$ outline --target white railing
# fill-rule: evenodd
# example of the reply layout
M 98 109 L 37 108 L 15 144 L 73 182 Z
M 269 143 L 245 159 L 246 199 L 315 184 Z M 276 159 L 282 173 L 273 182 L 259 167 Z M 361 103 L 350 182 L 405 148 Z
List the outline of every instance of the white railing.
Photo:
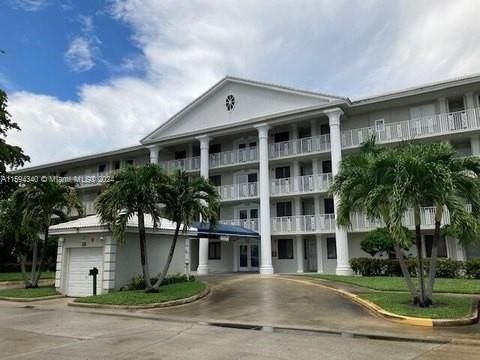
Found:
M 220 220 L 219 223 L 229 225 L 235 225 L 240 226 L 247 229 L 258 232 L 259 230 L 260 223 L 259 219 L 232 219 L 230 220 Z
M 291 140 L 283 142 L 273 143 L 270 144 L 270 158 L 278 158 L 288 156 L 303 154 L 323 152 L 328 152 L 330 149 L 330 134 L 320 135 L 321 136 L 303 138 Z
M 175 170 L 179 169 L 187 171 L 195 171 L 200 169 L 200 157 L 190 157 L 192 158 L 187 158 L 175 160 L 163 161 L 159 163 L 160 167 L 164 168 L 163 169 L 168 171 Z
M 271 228 L 272 234 L 304 233 L 330 233 L 335 231 L 335 219 L 334 214 L 319 214 L 315 215 L 301 215 L 295 216 L 273 217 L 271 220 Z
M 385 143 L 401 141 L 431 136 L 448 134 L 454 132 L 473 130 L 480 128 L 480 107 L 457 112 L 438 114 L 391 123 L 385 123 L 382 129 L 375 130 L 375 126 L 342 131 L 341 136 L 342 148 L 349 148 L 358 146 L 365 142 L 370 137 L 375 134 L 378 143 Z
M 209 168 L 215 168 L 249 162 L 253 162 L 258 161 L 258 151 L 257 147 L 247 147 L 247 148 L 221 152 L 212 154 L 209 155 Z
M 218 186 L 217 191 L 219 192 L 220 196 L 223 201 L 245 199 L 258 197 L 258 182 L 248 182 L 250 183 L 245 183 L 226 185 Z
M 332 182 L 332 173 L 324 173 L 326 174 L 308 175 L 295 177 L 276 179 L 271 180 L 270 185 L 270 192 L 272 196 L 277 196 L 300 193 L 325 192 L 327 191 Z

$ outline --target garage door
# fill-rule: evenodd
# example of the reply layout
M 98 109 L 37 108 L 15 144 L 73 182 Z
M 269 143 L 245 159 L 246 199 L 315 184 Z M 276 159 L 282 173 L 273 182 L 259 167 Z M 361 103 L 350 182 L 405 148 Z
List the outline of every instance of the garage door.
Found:
M 92 276 L 89 276 L 89 269 L 96 267 L 99 271 L 97 278 L 97 293 L 101 294 L 103 271 L 103 248 L 99 247 L 94 247 L 92 248 L 70 248 L 70 252 L 67 279 L 67 295 L 76 297 L 83 296 L 90 296 L 93 292 L 93 281 Z

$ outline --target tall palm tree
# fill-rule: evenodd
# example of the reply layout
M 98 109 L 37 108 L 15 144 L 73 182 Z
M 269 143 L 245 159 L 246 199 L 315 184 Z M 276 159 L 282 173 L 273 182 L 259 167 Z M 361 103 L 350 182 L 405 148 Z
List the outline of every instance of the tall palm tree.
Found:
M 15 196 L 21 197 L 25 202 L 24 206 L 22 223 L 27 232 L 31 233 L 37 231 L 42 234 L 42 238 L 35 237 L 33 243 L 33 249 L 31 275 L 31 287 L 38 287 L 38 282 L 40 278 L 46 254 L 49 231 L 49 226 L 55 221 L 59 219 L 64 222 L 72 212 L 72 210 L 76 210 L 77 214 L 81 216 L 83 213 L 83 207 L 80 201 L 73 183 L 61 183 L 49 180 L 44 182 L 31 183 L 24 187 L 18 189 Z
M 395 190 L 395 185 L 397 166 L 397 160 L 395 150 L 376 147 L 375 138 L 371 137 L 362 147 L 359 152 L 348 155 L 342 161 L 330 191 L 338 195 L 339 201 L 336 220 L 339 225 L 347 228 L 351 226 L 351 215 L 356 212 L 365 213 L 370 220 L 376 220 L 381 219 L 384 223 L 387 230 L 391 235 L 394 242 L 395 252 L 408 288 L 414 300 L 418 297 L 417 291 L 409 273 L 405 260 L 404 248 L 411 248 L 411 238 L 403 226 L 396 226 L 395 219 L 401 218 L 406 210 L 406 204 L 394 204 L 392 194 Z
M 168 181 L 168 177 L 163 172 L 161 168 L 155 164 L 151 164 L 140 167 L 129 166 L 113 174 L 113 182 L 107 184 L 99 196 L 95 200 L 97 212 L 102 222 L 108 224 L 113 233 L 114 238 L 120 242 L 125 242 L 128 221 L 135 217 L 138 219 L 138 228 L 142 271 L 146 286 L 147 292 L 152 289 L 147 253 L 146 233 L 145 224 L 145 216 L 149 215 L 153 222 L 153 227 L 156 228 L 160 220 L 159 197 L 157 186 Z
M 219 201 L 219 194 L 213 185 L 206 179 L 197 175 L 189 175 L 184 171 L 179 171 L 170 174 L 164 182 L 158 184 L 157 190 L 159 194 L 160 201 L 163 205 L 162 212 L 163 216 L 175 223 L 175 230 L 168 256 L 162 271 L 159 275 L 157 281 L 153 286 L 153 290 L 157 291 L 168 272 L 174 253 L 180 231 L 185 231 L 199 214 L 203 220 L 209 222 L 211 226 L 215 226 L 218 219 Z

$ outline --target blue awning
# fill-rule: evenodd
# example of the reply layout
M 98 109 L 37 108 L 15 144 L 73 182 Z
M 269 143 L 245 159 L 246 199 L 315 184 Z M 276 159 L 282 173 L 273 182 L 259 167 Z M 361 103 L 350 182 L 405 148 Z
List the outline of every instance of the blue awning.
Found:
M 212 227 L 206 222 L 195 222 L 191 225 L 197 229 L 197 237 L 204 237 L 213 238 L 228 237 L 251 238 L 260 238 L 260 235 L 256 232 L 242 227 L 237 225 L 232 225 L 222 224 L 218 223 Z

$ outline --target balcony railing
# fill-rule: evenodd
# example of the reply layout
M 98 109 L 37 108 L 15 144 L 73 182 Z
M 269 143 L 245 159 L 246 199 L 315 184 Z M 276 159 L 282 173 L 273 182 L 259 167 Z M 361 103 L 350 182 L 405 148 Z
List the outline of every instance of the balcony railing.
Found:
M 326 173 L 324 174 L 308 175 L 302 176 L 278 179 L 271 180 L 270 185 L 270 192 L 272 196 L 280 196 L 284 195 L 302 193 L 325 192 L 327 191 L 332 182 L 332 173 Z
M 375 126 L 348 130 L 341 133 L 342 148 L 349 148 L 358 146 L 365 142 L 370 137 L 375 134 L 378 143 L 385 143 L 401 141 L 437 135 L 443 135 L 456 132 L 480 129 L 480 107 L 457 112 L 437 114 L 418 118 L 391 123 L 384 124 L 383 129 L 375 129 Z
M 319 214 L 315 215 L 300 215 L 296 216 L 274 217 L 271 220 L 271 228 L 272 234 L 297 233 L 330 233 L 335 231 L 335 219 L 334 214 Z
M 219 223 L 229 225 L 235 225 L 240 226 L 247 229 L 258 232 L 259 231 L 260 221 L 259 219 L 232 219 L 230 220 L 219 220 Z
M 240 164 L 249 162 L 253 162 L 258 161 L 258 151 L 257 147 L 248 147 L 243 149 L 239 149 L 210 154 L 209 157 L 209 168 L 217 168 L 225 166 Z
M 283 142 L 274 143 L 270 144 L 270 152 L 269 156 L 273 159 L 283 157 L 311 153 L 326 152 L 330 150 L 330 136 L 331 135 L 327 134 L 314 137 L 310 137 L 291 140 Z
M 220 196 L 223 201 L 236 200 L 246 199 L 253 198 L 258 198 L 258 182 L 249 182 L 249 183 L 245 183 L 226 185 L 218 186 L 217 191 L 219 192 Z
M 163 169 L 168 171 L 180 169 L 180 170 L 191 171 L 195 171 L 200 169 L 200 157 L 196 157 L 186 158 L 183 159 L 164 161 L 160 162 L 159 164 Z

